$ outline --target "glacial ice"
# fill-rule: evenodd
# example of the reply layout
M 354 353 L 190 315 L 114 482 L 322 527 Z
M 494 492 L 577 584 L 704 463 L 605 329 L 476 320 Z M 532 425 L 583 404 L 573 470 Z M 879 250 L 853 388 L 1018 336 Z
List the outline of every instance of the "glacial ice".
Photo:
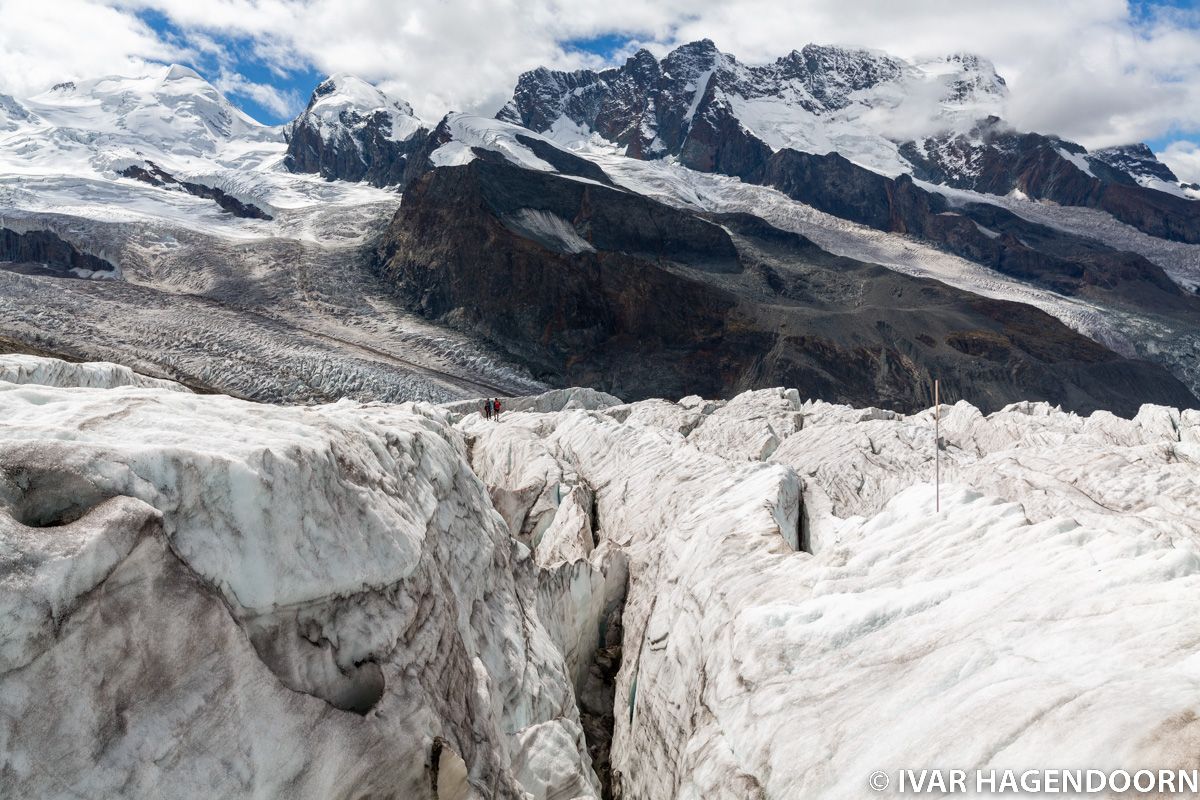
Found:
M 420 797 L 431 786 L 428 765 L 436 736 L 464 761 L 476 797 L 595 797 L 598 786 L 589 765 L 564 655 L 539 619 L 537 577 L 527 550 L 513 540 L 464 458 L 462 437 L 430 415 L 394 407 L 363 408 L 349 401 L 315 408 L 281 408 L 216 397 L 138 388 L 82 389 L 0 383 L 0 612 L 7 621 L 0 653 L 0 739 L 5 742 L 0 794 L 43 797 L 100 796 Z
M 689 398 L 628 403 L 581 388 L 506 401 L 499 420 L 485 420 L 472 403 L 280 407 L 147 386 L 95 383 L 94 367 L 24 358 L 26 381 L 0 383 L 0 788 L 4 796 L 597 797 L 601 771 L 623 798 L 864 797 L 871 771 L 905 768 L 1187 768 L 1195 759 L 1200 676 L 1193 653 L 1200 630 L 1200 412 L 1145 406 L 1132 421 L 1101 412 L 1083 418 L 1040 403 L 1017 403 L 987 417 L 965 402 L 940 408 L 942 480 L 935 512 L 933 409 L 912 415 L 802 400 L 803 389 L 750 391 L 726 402 Z
M 114 388 L 120 386 L 129 386 L 187 392 L 187 388 L 173 381 L 149 377 L 138 373 L 126 366 L 109 362 L 89 362 L 74 364 L 52 359 L 14 354 L 0 356 L 0 382 L 16 384 L 33 384 L 64 387 L 97 388 Z

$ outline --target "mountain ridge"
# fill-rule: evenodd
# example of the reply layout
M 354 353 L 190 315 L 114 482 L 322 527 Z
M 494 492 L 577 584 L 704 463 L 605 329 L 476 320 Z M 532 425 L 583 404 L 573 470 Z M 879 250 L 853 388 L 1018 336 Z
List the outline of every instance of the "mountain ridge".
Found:
M 615 70 L 574 74 L 581 104 L 597 110 L 620 82 L 633 100 L 605 111 L 614 131 L 633 131 L 624 155 L 597 135 L 559 127 L 540 135 L 530 127 L 454 113 L 432 126 L 371 84 L 341 72 L 323 81 L 291 126 L 207 130 L 204 148 L 187 139 L 216 91 L 191 70 L 166 68 L 147 79 L 102 79 L 57 88 L 58 103 L 82 106 L 96 131 L 39 127 L 21 118 L 25 105 L 5 102 L 18 133 L 4 144 L 42 152 L 33 172 L 15 166 L 0 182 L 15 187 L 10 258 L 47 258 L 57 263 L 19 267 L 29 276 L 112 275 L 173 291 L 182 285 L 259 316 L 288 307 L 288 325 L 311 318 L 345 332 L 362 311 L 418 314 L 455 338 L 496 354 L 516 385 L 589 381 L 634 397 L 699 390 L 722 395 L 771 383 L 805 381 L 833 399 L 917 407 L 921 384 L 936 372 L 990 409 L 1030 394 L 1074 407 L 1134 409 L 1137 383 L 1164 402 L 1188 406 L 1200 382 L 1192 351 L 1199 345 L 1194 295 L 1200 271 L 1187 266 L 1188 251 L 1136 247 L 1134 253 L 1025 217 L 1019 203 L 1049 209 L 1045 201 L 990 202 L 991 195 L 868 170 L 842 155 L 772 147 L 744 131 L 727 92 L 741 79 L 742 100 L 775 102 L 780 91 L 829 117 L 868 113 L 865 97 L 908 108 L 889 92 L 915 75 L 916 66 L 873 51 L 808 46 L 765 66 L 746 67 L 703 40 L 658 61 L 641 52 L 627 63 L 662 82 L 673 104 L 645 137 L 629 127 L 628 110 L 649 101 L 637 74 Z M 988 61 L 967 54 L 920 62 L 961 123 L 1008 91 Z M 927 305 L 908 306 L 911 319 L 846 316 L 830 335 L 813 336 L 817 309 L 871 293 L 841 287 L 848 280 L 923 297 L 914 278 L 940 281 Z M 189 275 L 179 233 L 198 224 L 216 251 L 227 253 L 222 237 L 254 237 L 261 260 L 242 273 L 216 261 Z M 179 136 L 155 142 L 153 131 L 109 137 L 129 115 L 167 109 L 166 102 L 187 110 Z M 720 258 L 680 258 L 675 227 L 699 236 L 714 225 L 728 232 L 734 249 Z M 613 191 L 590 190 L 587 203 L 553 211 L 528 187 L 544 185 L 551 196 L 563 190 L 544 174 Z M 598 229 L 597 201 L 611 221 L 626 215 L 672 218 L 653 248 L 631 222 Z M 433 346 L 434 392 L 459 392 L 472 378 L 445 368 L 439 344 Z M 92 225 L 125 205 L 156 221 L 148 228 Z M 1071 143 L 1044 136 L 1037 144 L 1078 177 Z M 1105 156 L 1121 168 L 1155 170 L 1143 149 L 1129 148 Z M 487 229 L 490 237 L 462 236 L 450 245 L 428 225 L 404 226 L 425 217 L 449 231 Z M 105 254 L 113 270 L 79 269 L 73 252 Z M 628 150 L 656 140 L 681 154 L 654 158 Z M 490 176 L 474 185 L 449 177 L 456 169 L 479 170 Z M 498 192 L 511 195 L 498 211 L 469 206 Z M 1084 374 L 1102 361 L 1139 378 Z M 292 397 L 305 388 L 256 386 L 267 397 Z M 78 344 L 38 340 L 39 349 L 75 354 Z M 546 318 L 528 312 L 529 298 L 546 294 Z M 1038 177 L 1058 192 L 1069 186 L 1052 170 Z M 1054 389 L 1047 380 L 1056 368 L 1074 389 Z M 877 247 L 885 239 L 889 248 L 922 253 L 896 259 Z M 105 100 L 136 88 L 133 107 Z M 1042 349 L 1028 334 L 1039 327 L 1052 347 Z M 333 268 L 343 285 L 323 284 L 325 268 Z M 602 282 L 572 283 L 575 268 Z M 659 289 L 636 288 L 639 269 Z M 15 165 L 18 152 L 0 147 L 0 159 Z M 699 180 L 724 173 L 740 175 L 726 183 Z M 798 234 L 810 243 L 803 248 L 781 245 Z M 510 275 L 482 296 L 480 285 Z M 778 214 L 809 218 L 800 228 Z M 670 303 L 675 290 L 696 302 Z M 221 256 L 251 266 L 250 255 Z M 1131 177 L 1120 188 L 1142 191 Z M 787 323 L 787 336 L 769 328 Z
M 1011 134 L 1000 118 L 1008 87 L 988 60 L 967 53 L 912 63 L 873 51 L 808 45 L 767 65 L 745 66 L 706 39 L 680 46 L 659 61 L 643 49 L 619 66 L 602 71 L 556 72 L 540 68 L 519 77 L 513 97 L 496 115 L 568 143 L 595 134 L 623 148 L 627 156 L 641 158 L 677 157 L 684 166 L 757 180 L 770 153 L 789 148 L 818 155 L 835 152 L 862 166 L 890 177 L 905 173 L 953 186 L 1004 194 L 1017 190 L 1062 204 L 1096 206 L 1152 234 L 1194 243 L 1200 241 L 1200 205 L 1189 203 L 1189 190 L 1140 142 L 1091 155 L 1079 145 L 1039 134 Z M 1059 173 L 1077 174 L 1076 182 L 1089 184 L 1087 191 L 1056 191 L 1038 182 L 1026 162 L 1040 158 Z M 1159 222 L 1162 215 L 1179 221 Z

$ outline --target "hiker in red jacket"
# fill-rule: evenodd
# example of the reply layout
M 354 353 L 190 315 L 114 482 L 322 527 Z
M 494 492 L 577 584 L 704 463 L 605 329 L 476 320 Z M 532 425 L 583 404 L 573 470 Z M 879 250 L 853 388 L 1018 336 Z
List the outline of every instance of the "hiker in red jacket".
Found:
M 498 419 L 501 411 L 501 402 L 497 397 L 493 402 L 493 411 L 494 417 Z

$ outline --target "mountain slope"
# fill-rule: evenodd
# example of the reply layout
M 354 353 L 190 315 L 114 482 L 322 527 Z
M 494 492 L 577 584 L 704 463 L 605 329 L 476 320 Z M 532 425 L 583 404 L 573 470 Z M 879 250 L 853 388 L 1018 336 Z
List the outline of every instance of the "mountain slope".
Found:
M 572 172 L 569 160 L 558 170 L 523 143 L 536 141 L 513 125 L 454 115 L 438 128 L 450 140 L 430 156 L 429 171 L 410 185 L 380 248 L 381 267 L 410 307 L 429 317 L 487 337 L 551 383 L 584 384 L 625 396 L 728 395 L 753 386 L 793 384 L 824 398 L 910 409 L 924 404 L 933 375 L 942 375 L 952 397 L 968 397 L 989 410 L 1030 395 L 1076 409 L 1133 409 L 1149 394 L 1190 406 L 1195 396 L 1160 367 L 1124 359 L 1031 307 L 991 300 L 871 265 L 833 257 L 802 236 L 783 232 L 750 215 L 706 218 Z
M 446 399 L 487 392 L 528 391 L 543 387 L 463 335 L 429 324 L 397 306 L 387 285 L 371 272 L 367 252 L 399 202 L 394 192 L 287 170 L 282 166 L 288 147 L 281 128 L 260 125 L 242 115 L 212 86 L 186 67 L 160 67 L 139 76 L 106 78 L 59 86 L 34 98 L 0 100 L 0 348 L 130 364 L 155 375 L 179 379 L 200 389 L 277 402 L 309 402 L 341 398 Z
M 1131 254 L 1061 227 L 1050 205 L 880 174 L 840 155 L 771 147 L 746 132 L 733 110 L 767 105 L 843 132 L 870 130 L 881 114 L 915 114 L 906 91 L 932 95 L 940 123 L 960 127 L 1002 98 L 1006 89 L 986 62 L 962 55 L 914 66 L 877 53 L 810 47 L 766 67 L 745 67 L 703 41 L 659 62 L 639 53 L 632 71 L 574 74 L 565 98 L 623 131 L 640 102 L 656 106 L 652 138 L 681 149 L 671 158 L 629 158 L 560 115 L 547 136 L 501 121 L 454 114 L 428 132 L 405 105 L 346 75 L 324 82 L 288 134 L 231 117 L 222 127 L 224 100 L 191 72 L 167 68 L 148 76 L 59 87 L 57 101 L 6 101 L 0 153 L 0 257 L 23 262 L 5 268 L 5 338 L 30 351 L 130 361 L 158 374 L 259 399 L 309 401 L 340 396 L 443 399 L 473 393 L 502 393 L 567 382 L 593 382 L 632 396 L 730 392 L 781 382 L 802 383 L 826 398 L 914 407 L 925 401 L 923 383 L 940 374 L 951 396 L 970 396 L 990 409 L 1030 393 L 1078 408 L 1135 408 L 1135 379 L 1161 401 L 1190 406 L 1200 385 L 1200 340 L 1190 246 L 1176 242 L 1162 266 L 1144 234 Z M 739 181 L 681 166 L 685 152 L 753 169 Z M 130 130 L 127 120 L 155 115 L 171 121 L 174 107 L 182 110 L 170 135 Z M 310 133 L 315 173 L 296 172 L 288 157 Z M 105 289 L 55 283 L 81 275 L 124 279 Z M 1135 363 L 1141 357 L 1168 368 L 1191 392 L 1154 367 Z M 365 184 L 411 186 L 407 198 Z M 649 101 L 639 68 L 658 75 Z M 868 148 L 904 146 L 871 133 Z M 591 216 L 599 202 L 607 229 Z

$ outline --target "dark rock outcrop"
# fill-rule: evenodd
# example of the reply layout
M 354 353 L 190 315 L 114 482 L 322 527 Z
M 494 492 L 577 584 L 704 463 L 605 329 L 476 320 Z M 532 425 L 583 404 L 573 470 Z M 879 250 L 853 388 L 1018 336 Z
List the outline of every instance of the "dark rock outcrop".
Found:
M 237 217 L 270 220 L 274 217 L 254 204 L 242 201 L 218 188 L 199 183 L 179 180 L 152 162 L 147 161 L 145 166 L 132 165 L 122 170 L 119 174 L 154 186 L 180 190 L 195 196 L 212 200 L 225 211 Z
M 1002 208 L 984 203 L 969 203 L 952 207 L 944 196 L 918 187 L 907 174 L 891 179 L 856 165 L 837 154 L 816 155 L 783 149 L 770 156 L 760 181 L 822 211 L 885 231 L 911 235 L 932 242 L 943 249 L 1022 280 L 1035 283 L 1065 294 L 1087 296 L 1115 305 L 1160 313 L 1200 313 L 1200 308 L 1157 266 L 1138 254 L 1116 251 L 1090 240 L 1030 222 Z
M 1087 154 L 1087 158 L 1098 175 L 1103 167 L 1107 167 L 1110 180 L 1114 182 L 1136 183 L 1138 178 L 1150 178 L 1169 183 L 1179 184 L 1179 180 L 1170 167 L 1160 161 L 1150 148 L 1143 142 L 1094 150 Z
M 20 232 L 0 226 L 0 262 L 42 266 L 50 271 L 63 273 L 76 269 L 111 275 L 117 272 L 116 266 L 103 258 L 83 252 L 51 230 L 35 230 Z
M 727 396 L 748 388 L 788 385 L 825 400 L 912 410 L 928 406 L 931 378 L 938 375 L 949 399 L 965 398 L 989 411 L 1017 399 L 1044 399 L 1084 413 L 1100 407 L 1131 414 L 1145 401 L 1192 407 L 1197 399 L 1162 367 L 1122 358 L 1033 307 L 989 299 L 880 267 L 830 255 L 803 237 L 778 230 L 749 215 L 705 219 L 631 193 L 519 167 L 481 152 L 469 165 L 434 168 L 413 181 L 379 248 L 380 268 L 405 304 L 426 316 L 481 335 L 530 366 L 539 378 L 565 385 L 591 385 L 627 398 L 687 395 Z M 917 223 L 929 227 L 938 216 L 928 196 L 908 181 L 868 187 L 871 197 L 841 196 L 846 209 L 883 225 Z M 877 204 L 875 196 L 896 196 L 896 204 Z M 954 227 L 976 224 L 958 216 Z

